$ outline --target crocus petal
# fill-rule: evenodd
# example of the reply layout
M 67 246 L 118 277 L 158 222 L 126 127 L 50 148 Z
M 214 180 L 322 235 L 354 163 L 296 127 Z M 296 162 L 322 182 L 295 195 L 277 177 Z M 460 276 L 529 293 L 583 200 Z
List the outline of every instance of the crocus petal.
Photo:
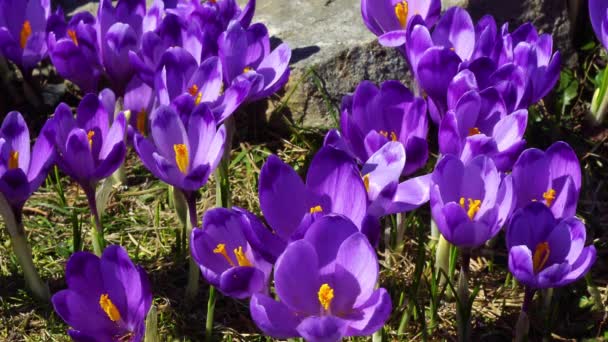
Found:
M 186 145 L 186 149 L 188 153 L 192 153 L 191 147 L 190 147 L 185 127 L 182 121 L 175 111 L 170 107 L 164 106 L 160 106 L 151 114 L 151 135 L 159 152 L 168 160 L 175 161 L 175 157 L 174 146 L 182 144 Z
M 334 264 L 338 253 L 344 241 L 359 231 L 355 225 L 349 220 L 341 216 L 334 215 L 322 216 L 309 227 L 303 239 L 310 243 L 315 249 L 318 259 L 318 266 L 322 274 L 333 272 Z
M 251 316 L 255 323 L 266 335 L 284 339 L 299 336 L 296 328 L 300 321 L 297 315 L 292 311 L 282 302 L 278 302 L 264 294 L 254 294 L 249 304 Z
M 264 77 L 264 91 L 253 97 L 251 101 L 266 97 L 274 93 L 284 86 L 289 77 L 289 70 L 288 66 L 291 58 L 291 50 L 287 44 L 283 43 L 273 50 L 269 55 L 265 57 L 259 65 L 256 71 Z
M 18 152 L 18 167 L 23 170 L 24 173 L 27 173 L 30 165 L 30 134 L 26 123 L 22 116 L 19 112 L 12 111 L 5 117 L 0 128 L 0 137 L 4 138 L 11 150 Z
M 514 276 L 517 280 L 525 285 L 530 286 L 534 286 L 535 282 L 535 277 L 533 267 L 532 253 L 527 246 L 523 245 L 517 245 L 509 248 L 509 255 L 508 259 L 509 269 Z
M 432 36 L 434 42 L 447 48 L 453 48 L 454 50 L 462 60 L 467 60 L 471 57 L 474 48 L 475 34 L 472 20 L 467 11 L 459 7 L 452 7 L 442 16 L 434 30 Z
M 522 245 L 535 246 L 542 242 L 544 242 L 556 223 L 552 213 L 543 203 L 536 202 L 530 204 L 525 207 L 518 210 L 514 213 L 510 221 L 506 236 L 507 247 Z
M 265 283 L 264 274 L 258 269 L 254 267 L 244 266 L 239 267 L 233 267 L 221 274 L 219 288 L 222 293 L 228 296 L 239 299 L 247 298 L 258 292 L 262 292 L 265 287 Z
M 91 180 L 91 178 L 95 171 L 95 166 L 87 134 L 83 129 L 74 129 L 68 136 L 66 144 L 66 152 L 63 157 L 67 169 L 63 170 L 80 182 L 87 182 Z
M 406 157 L 405 150 L 402 144 L 398 142 L 389 142 L 383 146 L 380 150 L 373 154 L 363 166 L 361 172 L 366 177 L 368 177 L 369 185 L 368 192 L 369 196 L 372 201 L 379 195 L 380 191 L 391 182 L 398 181 L 406 161 Z
M 392 204 L 386 214 L 391 214 L 404 212 L 413 210 L 429 201 L 430 192 L 431 174 L 421 176 L 412 178 L 398 185 Z
M 581 252 L 579 257 L 572 265 L 570 272 L 564 276 L 557 286 L 563 286 L 578 280 L 584 276 L 590 269 L 596 261 L 597 254 L 596 250 L 594 246 L 589 246 L 584 248 Z
M 243 228 L 243 232 L 251 246 L 259 253 L 261 254 L 264 259 L 273 264 L 275 263 L 277 259 L 284 250 L 286 246 L 286 242 L 280 238 L 277 234 L 264 226 L 257 216 L 243 209 L 233 207 L 234 210 L 245 216 L 248 223 Z
M 350 307 L 358 307 L 364 304 L 371 297 L 376 285 L 379 270 L 375 250 L 370 244 L 366 236 L 360 233 L 356 233 L 349 236 L 341 245 L 335 258 L 336 265 L 335 265 L 337 273 L 345 272 L 351 275 L 353 279 L 357 282 L 359 291 L 354 297 Z M 336 282 L 336 299 L 339 299 L 340 289 L 340 284 Z M 333 303 L 335 308 L 337 303 Z
M 580 164 L 575 152 L 567 143 L 559 141 L 550 146 L 547 150 L 546 154 L 549 160 L 549 171 L 553 179 L 557 179 L 561 177 L 568 176 L 572 177 L 577 190 L 580 191 L 581 183 L 581 173 Z
M 298 325 L 297 330 L 301 336 L 305 338 L 307 341 L 316 342 L 324 342 L 337 341 L 341 340 L 345 333 L 348 326 L 346 321 L 334 316 L 310 316 L 305 319 Z
M 361 316 L 354 320 L 350 321 L 348 329 L 346 333 L 347 336 L 368 336 L 379 330 L 383 326 L 390 316 L 392 307 L 392 304 L 389 293 L 383 288 L 379 288 L 373 292 L 368 301 L 360 308 L 359 308 Z

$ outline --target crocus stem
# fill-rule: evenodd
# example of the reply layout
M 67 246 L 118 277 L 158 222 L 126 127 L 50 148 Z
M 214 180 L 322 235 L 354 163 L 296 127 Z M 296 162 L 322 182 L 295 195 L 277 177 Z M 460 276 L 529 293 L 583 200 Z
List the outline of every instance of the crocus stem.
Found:
M 526 287 L 525 291 L 524 300 L 522 306 L 521 312 L 516 325 L 515 334 L 515 342 L 521 342 L 527 340 L 528 335 L 529 331 L 529 322 L 528 311 L 534 295 L 536 290 Z
M 435 263 L 435 270 L 438 275 L 443 271 L 445 275 L 449 275 L 450 253 L 451 244 L 442 236 L 444 235 L 439 235 L 439 240 L 436 248 Z M 445 284 L 446 280 L 443 276 L 440 281 L 440 284 Z
M 104 235 L 103 227 L 101 221 L 97 208 L 97 204 L 94 187 L 91 189 L 84 189 L 88 202 L 89 207 L 94 224 L 94 228 L 92 231 L 92 241 L 94 253 L 98 256 L 102 256 L 101 255 L 105 246 Z
M 471 307 L 469 304 L 469 297 L 468 282 L 469 276 L 470 250 L 462 248 L 461 253 L 462 260 L 457 292 L 457 314 L 458 340 L 463 342 L 470 341 L 471 330 L 470 323 Z
M 205 341 L 212 341 L 213 328 L 214 316 L 214 312 L 216 300 L 216 290 L 214 286 L 210 286 L 209 291 L 209 297 L 207 305 L 207 313 L 205 333 Z
M 193 299 L 197 295 L 199 288 L 199 268 L 191 256 L 190 251 L 190 244 L 188 243 L 189 264 L 188 281 L 186 291 L 186 299 L 189 300 Z M 189 240 L 192 229 L 195 229 L 198 225 L 196 203 L 196 192 L 190 192 L 184 191 L 183 193 L 188 206 L 188 212 L 189 222 L 185 235 L 186 236 L 185 240 Z M 184 245 L 186 245 L 186 241 L 184 241 Z

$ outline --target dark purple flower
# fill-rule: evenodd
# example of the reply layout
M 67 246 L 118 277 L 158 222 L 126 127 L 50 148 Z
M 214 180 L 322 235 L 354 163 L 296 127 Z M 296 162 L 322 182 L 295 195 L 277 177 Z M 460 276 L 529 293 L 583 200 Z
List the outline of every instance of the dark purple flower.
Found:
M 439 130 L 439 150 L 441 154 L 453 154 L 460 157 L 465 162 L 481 154 L 485 154 L 493 159 L 498 170 L 504 172 L 509 171 L 525 146 L 524 134 L 526 129 L 528 117 L 528 111 L 524 109 L 508 114 L 501 96 L 495 88 L 488 88 L 481 92 L 472 90 L 460 97 L 454 109 L 447 112 L 443 118 Z
M 276 262 L 274 277 L 276 291 L 279 301 L 265 294 L 255 294 L 250 301 L 251 316 L 258 327 L 267 335 L 281 339 L 301 336 L 308 341 L 339 341 L 346 336 L 369 336 L 382 327 L 390 315 L 391 309 L 391 297 L 384 288 L 376 288 L 378 277 L 378 262 L 375 251 L 365 236 L 359 232 L 356 226 L 345 217 L 332 215 L 321 218 L 310 227 L 303 239 L 290 244 Z
M 257 219 L 251 214 L 239 209 L 216 208 L 207 211 L 204 216 L 202 229 L 193 229 L 191 236 L 191 251 L 193 259 L 199 265 L 203 275 L 211 285 L 215 286 L 225 295 L 240 299 L 247 298 L 258 292 L 267 293 L 270 274 L 273 266 L 251 248 L 244 234 L 244 229 L 250 229 L 251 224 L 262 224 L 250 222 L 252 218 Z
M 157 178 L 184 191 L 196 191 L 206 184 L 210 174 L 214 171 L 223 155 L 226 132 L 224 126 L 217 128 L 215 119 L 209 109 L 204 105 L 198 106 L 184 123 L 173 108 L 161 105 L 150 115 L 150 135 L 149 139 L 136 132 L 134 139 L 134 147 L 145 167 Z
M 501 175 L 497 170 L 492 160 L 484 155 L 477 156 L 465 164 L 454 155 L 446 155 L 438 163 L 432 175 L 430 194 L 430 199 L 432 215 L 441 234 L 451 243 L 459 247 L 475 248 L 481 245 L 496 235 L 505 223 L 512 210 L 514 201 L 511 177 Z
M 5 0 L 0 3 L 0 53 L 26 71 L 33 69 L 47 54 L 46 32 L 47 26 L 47 19 L 50 15 L 50 0 Z
M 342 103 L 341 125 L 341 132 L 348 148 L 362 164 L 389 141 L 398 141 L 404 146 L 407 159 L 402 175 L 410 175 L 426 164 L 428 156 L 428 145 L 426 140 L 428 131 L 428 126 L 425 101 L 421 98 L 415 97 L 404 85 L 397 81 L 388 81 L 383 83 L 380 88 L 368 81 L 363 81 L 357 88 L 352 96 L 345 96 Z
M 19 214 L 25 202 L 40 186 L 45 179 L 48 171 L 55 159 L 53 148 L 45 133 L 48 129 L 48 124 L 44 126 L 41 133 L 30 150 L 30 136 L 28 128 L 20 112 L 12 111 L 5 117 L 0 128 L 0 191 L 10 204 L 14 212 Z
M 568 144 L 560 141 L 555 143 L 548 148 L 546 152 L 535 148 L 528 149 L 523 152 L 513 167 L 512 175 L 516 201 L 516 208 L 521 208 L 534 201 L 545 203 L 551 210 L 557 219 L 564 219 L 575 215 L 582 179 L 580 165 L 576 154 Z
M 152 295 L 149 282 L 144 269 L 133 264 L 124 248 L 114 245 L 106 248 L 100 258 L 88 252 L 77 252 L 71 256 L 66 266 L 66 280 L 68 288 L 57 293 L 51 298 L 55 311 L 71 328 L 68 332 L 71 338 L 76 341 L 128 341 L 137 342 L 143 340 L 145 329 L 145 319 L 152 303 Z
M 270 43 L 267 27 L 260 23 L 254 24 L 247 28 L 243 27 L 239 21 L 235 20 L 230 23 L 227 29 L 220 37 L 218 41 L 219 49 L 219 56 L 222 62 L 224 82 L 231 85 L 235 80 L 246 79 L 252 84 L 247 98 L 248 102 L 259 100 L 273 94 L 285 85 L 289 78 L 289 63 L 291 56 L 291 50 L 284 42 L 271 52 Z
M 506 240 L 509 253 L 509 269 L 517 280 L 526 286 L 535 289 L 540 289 L 565 286 L 583 277 L 589 270 L 595 261 L 596 257 L 596 250 L 594 246 L 585 247 L 586 237 L 586 231 L 584 223 L 574 216 L 560 220 L 556 219 L 551 211 L 543 203 L 531 203 L 514 213 L 507 230 Z
M 589 0 L 588 6 L 589 8 L 589 15 L 595 33 L 598 39 L 603 45 L 605 49 L 608 49 L 608 2 L 601 0 Z
M 54 115 L 49 121 L 50 126 L 47 136 L 54 146 L 57 152 L 57 163 L 60 169 L 80 184 L 87 193 L 93 192 L 98 181 L 109 176 L 122 165 L 126 152 L 125 138 L 126 130 L 126 118 L 122 112 L 114 119 L 114 95 L 110 90 L 100 92 L 99 98 L 96 94 L 87 94 L 78 105 L 76 119 L 72 113 L 70 107 L 63 103 L 57 107 Z

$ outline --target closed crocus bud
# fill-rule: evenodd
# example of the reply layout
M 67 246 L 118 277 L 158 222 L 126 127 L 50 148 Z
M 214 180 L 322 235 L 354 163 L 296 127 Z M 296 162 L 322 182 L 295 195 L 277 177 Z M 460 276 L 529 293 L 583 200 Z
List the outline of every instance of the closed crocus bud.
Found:
M 247 298 L 258 292 L 267 293 L 269 279 L 272 268 L 272 264 L 264 260 L 257 251 L 253 251 L 246 238 L 244 232 L 248 225 L 255 224 L 249 221 L 256 218 L 251 214 L 247 215 L 244 210 L 236 209 L 215 208 L 206 212 L 204 216 L 202 229 L 193 229 L 191 237 L 191 250 L 193 258 L 200 268 L 205 279 L 212 285 L 216 287 L 225 295 L 240 299 Z
M 265 334 L 277 338 L 303 337 L 308 341 L 340 341 L 343 337 L 354 336 L 369 336 L 382 327 L 390 315 L 391 309 L 391 297 L 384 288 L 376 288 L 378 277 L 378 262 L 375 251 L 367 239 L 350 220 L 342 216 L 329 215 L 320 219 L 313 224 L 302 239 L 290 244 L 276 262 L 274 277 L 278 301 L 266 294 L 258 293 L 251 298 L 250 305 L 251 316 L 256 324 Z
M 505 223 L 513 207 L 513 190 L 510 176 L 502 176 L 497 170 L 492 159 L 486 156 L 479 156 L 464 164 L 455 156 L 446 154 L 438 163 L 432 175 L 430 198 L 432 215 L 441 234 L 451 243 L 459 247 L 472 248 L 480 246 L 497 234 Z
M 545 204 L 536 202 L 529 204 L 514 213 L 507 230 L 506 240 L 509 253 L 509 270 L 520 283 L 532 289 L 541 289 L 565 286 L 583 277 L 595 262 L 596 252 L 594 245 L 585 247 L 586 237 L 585 225 L 577 217 L 571 217 L 559 220 L 555 218 L 551 210 Z
M 52 298 L 53 306 L 58 315 L 72 328 L 67 332 L 74 341 L 127 341 L 138 342 L 143 340 L 145 329 L 145 319 L 152 303 L 152 295 L 149 282 L 145 270 L 133 264 L 124 248 L 115 245 L 106 247 L 101 258 L 87 252 L 76 252 L 70 258 L 66 266 L 66 281 L 68 288 L 57 293 Z

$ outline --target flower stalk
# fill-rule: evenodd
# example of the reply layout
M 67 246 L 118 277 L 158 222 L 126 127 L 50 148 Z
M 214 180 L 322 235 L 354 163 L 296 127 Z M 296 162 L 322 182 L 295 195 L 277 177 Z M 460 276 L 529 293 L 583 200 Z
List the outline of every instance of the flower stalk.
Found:
M 515 342 L 521 342 L 527 340 L 529 331 L 529 318 L 528 314 L 529 308 L 535 293 L 535 289 L 529 288 L 531 287 L 526 287 L 525 291 L 524 300 L 522 306 L 521 312 L 516 325 L 515 338 Z
M 461 267 L 457 290 L 457 320 L 458 340 L 463 342 L 471 340 L 471 323 L 470 325 L 471 308 L 469 296 L 468 282 L 469 276 L 470 254 L 470 250 L 463 248 L 461 251 Z

